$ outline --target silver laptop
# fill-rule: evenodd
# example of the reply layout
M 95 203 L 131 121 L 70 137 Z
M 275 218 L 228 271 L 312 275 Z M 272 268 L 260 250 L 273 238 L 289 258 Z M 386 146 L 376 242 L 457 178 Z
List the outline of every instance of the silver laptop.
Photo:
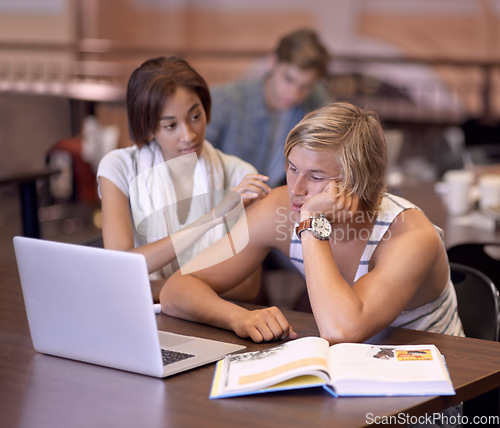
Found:
M 228 354 L 246 348 L 239 345 L 165 332 L 158 330 L 145 258 L 138 254 L 16 236 L 13 241 L 33 346 L 38 352 L 157 377 L 164 377 L 221 359 Z

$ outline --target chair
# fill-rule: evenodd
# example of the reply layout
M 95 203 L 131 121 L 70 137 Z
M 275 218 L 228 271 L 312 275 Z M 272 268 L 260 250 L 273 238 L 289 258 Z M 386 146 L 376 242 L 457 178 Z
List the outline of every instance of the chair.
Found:
M 456 290 L 458 305 L 458 312 L 462 322 L 466 336 L 482 339 L 499 341 L 500 299 L 499 292 L 491 280 L 481 272 L 474 268 L 457 263 L 450 262 L 451 278 Z
M 458 305 L 458 312 L 461 319 L 466 336 L 482 339 L 499 341 L 499 313 L 500 301 L 499 292 L 493 283 L 491 279 L 475 268 L 457 263 L 450 262 L 451 278 L 456 290 Z M 474 416 L 498 413 L 500 398 L 500 390 L 497 388 L 463 403 L 463 412 L 471 421 Z M 491 424 L 489 426 L 497 426 Z
M 95 235 L 90 237 L 86 239 L 79 243 L 82 245 L 93 247 L 104 248 L 103 239 L 102 234 L 97 234 Z
M 484 242 L 482 243 L 468 243 L 458 244 L 452 247 L 447 250 L 449 261 L 473 267 L 483 273 L 490 278 L 498 289 L 500 289 L 500 259 L 496 259 L 489 254 L 488 253 L 489 250 L 495 250 L 500 254 L 500 242 Z

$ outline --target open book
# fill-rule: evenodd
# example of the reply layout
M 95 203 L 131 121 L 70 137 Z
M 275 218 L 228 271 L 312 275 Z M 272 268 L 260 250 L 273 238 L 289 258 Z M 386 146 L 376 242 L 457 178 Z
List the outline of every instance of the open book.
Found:
M 284 343 L 278 346 L 260 351 L 229 355 L 217 363 L 210 398 L 217 398 L 320 386 L 336 396 L 437 395 L 455 395 L 454 389 L 442 356 L 434 345 L 418 345 L 398 346 L 345 343 L 330 346 L 326 340 L 318 337 L 307 337 Z

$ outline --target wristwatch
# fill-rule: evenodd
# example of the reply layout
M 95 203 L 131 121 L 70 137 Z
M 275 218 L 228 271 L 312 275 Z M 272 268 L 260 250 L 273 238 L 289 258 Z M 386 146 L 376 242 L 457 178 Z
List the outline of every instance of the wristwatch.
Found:
M 329 240 L 332 232 L 332 227 L 326 216 L 322 215 L 318 215 L 320 216 L 310 217 L 300 222 L 296 228 L 296 233 L 300 240 L 301 238 L 301 233 L 307 230 L 311 231 L 314 237 L 320 240 Z

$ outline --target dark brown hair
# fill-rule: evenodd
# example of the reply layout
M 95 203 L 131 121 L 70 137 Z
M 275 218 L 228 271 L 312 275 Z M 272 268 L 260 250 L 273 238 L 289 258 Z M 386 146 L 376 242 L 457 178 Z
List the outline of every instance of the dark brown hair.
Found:
M 158 57 L 146 61 L 132 73 L 127 86 L 127 112 L 130 137 L 133 142 L 139 146 L 148 144 L 152 135 L 156 132 L 164 105 L 167 98 L 175 93 L 176 89 L 180 87 L 194 91 L 200 99 L 206 114 L 208 122 L 210 118 L 211 99 L 207 82 L 184 60 L 177 57 Z
M 300 29 L 283 37 L 280 41 L 276 50 L 276 54 L 279 62 L 291 64 L 296 66 L 302 70 L 316 69 L 321 77 L 326 77 L 329 59 L 329 53 L 319 39 L 317 33 L 312 30 L 306 29 Z

